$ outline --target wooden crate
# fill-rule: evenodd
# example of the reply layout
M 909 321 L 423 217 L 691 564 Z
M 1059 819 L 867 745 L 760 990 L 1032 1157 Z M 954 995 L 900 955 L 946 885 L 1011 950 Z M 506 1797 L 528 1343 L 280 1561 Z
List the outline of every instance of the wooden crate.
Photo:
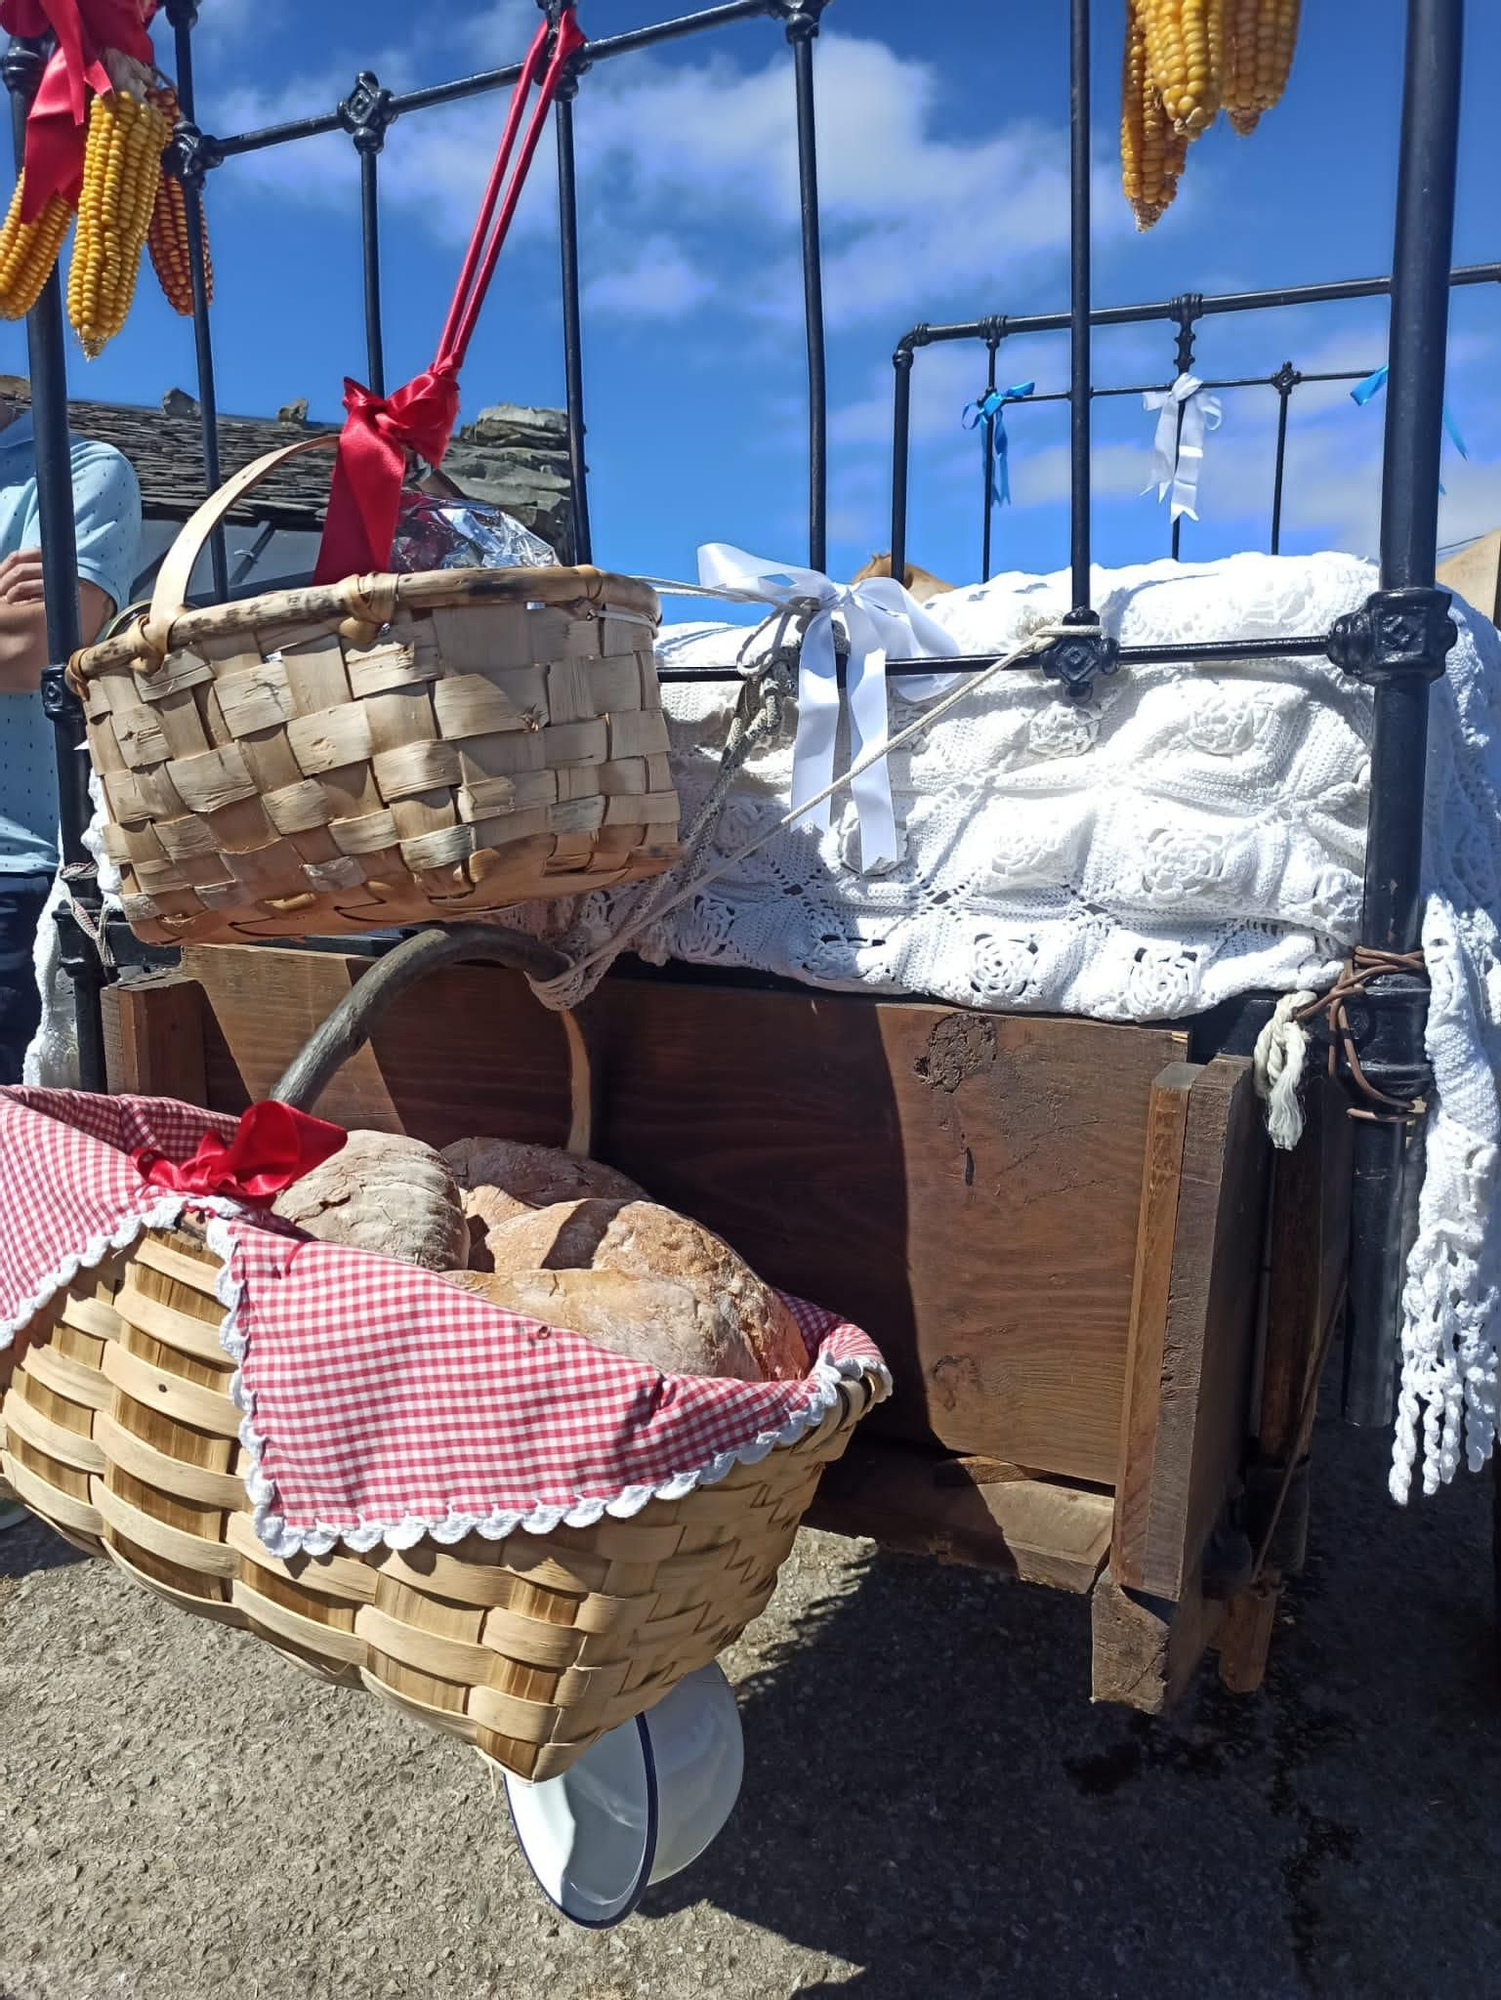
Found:
M 619 973 L 603 984 L 578 1021 L 589 1052 L 595 1152 L 722 1233 L 770 1280 L 846 1312 L 875 1336 L 892 1366 L 897 1392 L 824 1482 L 812 1519 L 902 1549 L 987 1565 L 1094 1597 L 1097 1694 L 1162 1707 L 1210 1643 L 1225 1642 L 1232 1681 L 1257 1679 L 1278 1571 L 1266 1565 L 1251 1602 L 1235 1572 L 1249 1545 L 1231 1515 L 1245 1485 L 1274 1494 L 1296 1437 L 1311 1360 L 1333 1307 L 1343 1252 L 1343 1120 L 1325 1120 L 1317 1092 L 1309 1140 L 1273 1168 L 1245 1058 L 1190 1063 L 1183 1029 L 982 1014 L 940 1006 Z M 571 1118 L 569 1034 L 513 974 L 484 966 L 441 971 L 397 1003 L 318 1105 L 346 1124 L 405 1131 L 436 1144 L 481 1131 L 561 1145 Z M 124 982 L 108 994 L 112 1087 L 172 1095 L 233 1111 L 268 1093 L 293 1053 L 370 963 L 358 957 L 259 947 L 189 948 L 180 972 Z

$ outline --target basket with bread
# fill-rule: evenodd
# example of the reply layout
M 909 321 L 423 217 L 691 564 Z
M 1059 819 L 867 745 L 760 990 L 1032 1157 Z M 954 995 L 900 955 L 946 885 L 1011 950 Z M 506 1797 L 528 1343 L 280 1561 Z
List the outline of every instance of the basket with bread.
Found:
M 257 1106 L 240 1121 L 162 1100 L 0 1090 L 0 1201 L 13 1224 L 0 1249 L 0 1388 L 5 1385 L 0 1469 L 30 1508 L 180 1606 L 253 1632 L 322 1677 L 365 1687 L 530 1780 L 559 1774 L 598 1736 L 645 1709 L 724 1648 L 764 1606 L 820 1475 L 890 1378 L 860 1330 L 765 1284 L 721 1238 L 598 1161 L 485 1136 L 437 1150 L 400 1135 L 341 1131 L 278 1105 Z

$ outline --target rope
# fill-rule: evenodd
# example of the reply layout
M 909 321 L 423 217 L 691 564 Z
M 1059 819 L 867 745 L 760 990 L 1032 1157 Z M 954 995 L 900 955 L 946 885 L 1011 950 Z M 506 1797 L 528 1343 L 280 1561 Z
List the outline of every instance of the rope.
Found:
M 628 943 L 653 920 L 662 918 L 692 899 L 704 886 L 732 871 L 819 805 L 849 786 L 870 767 L 919 736 L 997 676 L 1058 643 L 1098 629 L 1098 619 L 1093 626 L 1077 623 L 1042 623 L 1016 647 L 939 700 L 895 736 L 876 745 L 820 791 L 782 815 L 761 834 L 705 869 L 697 868 L 735 772 L 752 750 L 751 722 L 746 722 L 737 764 L 726 767 L 732 750 L 729 741 L 714 788 L 690 830 L 687 853 L 674 869 L 659 880 L 604 943 L 576 959 L 568 972 L 553 980 L 531 980 L 532 991 L 543 1004 L 554 1010 L 577 1006 Z M 597 968 L 594 978 L 586 981 L 581 977 Z M 664 895 L 676 883 L 676 893 Z
M 1341 1056 L 1350 1082 L 1368 1103 L 1349 1107 L 1348 1116 L 1375 1122 L 1404 1122 L 1422 1110 L 1423 1099 L 1402 1100 L 1383 1091 L 1364 1074 L 1345 1003 L 1363 994 L 1373 979 L 1394 974 L 1423 974 L 1425 967 L 1423 952 L 1397 953 L 1371 947 L 1355 946 L 1333 986 L 1321 996 L 1305 990 L 1283 996 L 1256 1041 L 1253 1059 L 1256 1094 L 1267 1104 L 1267 1129 L 1273 1145 L 1288 1151 L 1301 1139 L 1305 1120 L 1298 1094 L 1310 1037 L 1304 1023 L 1323 1015 L 1329 1032 L 1328 1074 L 1338 1076 Z

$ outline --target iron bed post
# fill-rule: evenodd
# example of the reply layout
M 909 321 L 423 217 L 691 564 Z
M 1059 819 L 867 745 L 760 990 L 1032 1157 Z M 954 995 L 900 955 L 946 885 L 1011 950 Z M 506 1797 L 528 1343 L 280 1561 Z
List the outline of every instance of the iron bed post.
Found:
M 827 389 L 817 162 L 813 50 L 826 0 L 780 0 L 779 9 L 793 53 L 797 120 L 801 236 L 809 405 L 809 568 L 823 573 L 827 567 Z
M 903 336 L 893 353 L 894 386 L 890 564 L 892 576 L 900 582 L 905 570 L 910 445 L 910 411 L 912 375 L 916 348 L 925 339 L 926 329 L 920 326 Z
M 1072 613 L 1088 613 L 1090 605 L 1091 521 L 1091 181 L 1090 0 L 1070 0 L 1070 465 Z
M 592 533 L 588 500 L 582 356 L 581 300 L 573 105 L 587 58 L 582 52 L 570 61 L 558 85 L 553 108 L 558 175 L 558 199 L 567 438 L 572 509 L 573 562 L 592 563 Z
M 987 582 L 990 577 L 992 554 L 992 533 L 994 502 L 994 462 L 995 414 L 987 413 L 982 420 L 982 473 L 983 483 L 982 506 L 982 544 L 981 583 Z M 986 337 L 987 359 L 986 398 L 997 388 L 997 357 L 1001 333 L 993 327 Z
M 1434 585 L 1449 283 L 1455 200 L 1463 0 L 1409 0 L 1392 274 L 1381 520 L 1381 587 L 1334 635 L 1330 650 L 1339 663 L 1374 687 L 1374 721 L 1362 932 L 1365 947 L 1396 954 L 1412 954 L 1421 943 L 1421 875 L 1429 691 L 1456 636 L 1447 592 Z M 1406 1170 L 1422 1129 L 1412 1112 L 1367 1111 L 1355 1125 L 1349 1328 L 1345 1360 L 1344 1415 L 1351 1424 L 1385 1424 L 1392 1410 L 1407 1232 Z M 1409 1105 L 1432 1085 L 1423 1047 L 1429 987 L 1425 973 L 1414 971 L 1381 975 L 1367 989 L 1360 1059 L 1365 1072 L 1390 1097 Z
M 1178 329 L 1175 344 L 1175 380 L 1191 372 L 1194 357 L 1196 323 L 1203 310 L 1203 299 L 1197 295 L 1186 295 L 1173 301 L 1173 315 Z M 1171 521 L 1171 556 L 1174 561 L 1181 560 L 1181 515 L 1175 515 Z M 1184 419 L 1184 408 L 1181 400 L 1176 404 L 1175 423 L 1175 454 L 1180 451 Z
M 1289 360 L 1284 362 L 1271 381 L 1279 397 L 1275 452 L 1273 498 L 1269 552 L 1273 555 L 1279 554 L 1285 467 L 1286 441 L 1291 391 L 1302 378 Z
M 204 249 L 203 189 L 208 169 L 219 162 L 217 151 L 197 127 L 193 71 L 192 31 L 197 19 L 197 0 L 166 0 L 165 11 L 174 33 L 174 56 L 180 117 L 169 158 L 181 180 L 184 196 L 193 315 L 199 408 L 204 459 L 205 493 L 214 494 L 222 483 L 220 463 L 214 361 L 209 318 L 208 272 Z M 216 527 L 210 539 L 210 558 L 215 598 L 225 600 L 230 587 L 225 536 L 222 527 Z
M 392 120 L 391 95 L 370 71 L 361 71 L 349 95 L 339 106 L 340 120 L 352 140 L 359 158 L 361 181 L 361 241 L 368 386 L 377 396 L 385 393 L 380 261 L 378 159 L 384 145 L 385 134 Z
M 53 726 L 58 781 L 60 863 L 69 876 L 71 895 L 89 923 L 98 925 L 99 897 L 83 835 L 92 817 L 83 710 L 64 679 L 66 665 L 81 644 L 76 541 L 73 507 L 66 358 L 60 277 L 54 268 L 27 320 L 27 345 L 49 662 L 40 685 L 44 711 Z M 98 954 L 73 908 L 66 901 L 57 914 L 61 962 L 70 982 L 74 1002 L 81 1083 L 85 1089 L 103 1089 L 105 1072 L 99 993 L 104 978 Z M 23 154 L 26 115 L 46 61 L 42 43 L 18 39 L 11 41 L 2 64 L 11 100 L 15 156 L 19 171 Z

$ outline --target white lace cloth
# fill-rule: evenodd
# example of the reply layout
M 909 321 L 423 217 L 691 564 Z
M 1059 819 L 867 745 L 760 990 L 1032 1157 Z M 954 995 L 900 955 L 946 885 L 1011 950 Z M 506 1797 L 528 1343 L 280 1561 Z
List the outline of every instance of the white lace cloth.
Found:
M 1185 1016 L 1256 988 L 1284 991 L 1328 985 L 1357 937 L 1369 778 L 1370 694 L 1322 659 L 1203 668 L 1159 665 L 1100 681 L 1089 705 L 1075 708 L 1035 671 L 1002 677 L 890 762 L 902 858 L 882 875 L 860 875 L 853 806 L 822 836 L 796 826 L 631 940 L 643 957 L 755 968 L 834 988 L 929 995 L 964 1005 L 1142 1021 Z M 1495 1073 L 1501 1056 L 1501 640 L 1488 621 L 1456 604 L 1461 638 L 1432 702 L 1423 942 L 1434 984 L 1427 1039 L 1435 1074 L 1417 1238 L 1407 1270 L 1401 1385 L 1390 1488 L 1404 1500 L 1420 1454 L 1425 1491 L 1453 1477 L 1464 1448 L 1477 1469 L 1495 1442 L 1498 1402 L 1498 1233 L 1488 1228 L 1501 1128 Z M 1106 628 L 1127 644 L 1326 633 L 1335 617 L 1360 605 L 1378 580 L 1371 564 L 1334 554 L 1308 558 L 1241 556 L 1206 565 L 1164 563 L 1095 575 L 1092 600 Z M 1067 576 L 1012 575 L 932 600 L 927 610 L 972 652 L 1003 652 L 1070 605 Z M 667 686 L 675 775 L 689 819 L 713 782 L 735 687 L 709 683 Z M 708 865 L 744 846 L 786 810 L 792 747 L 786 741 L 751 760 L 732 790 Z M 603 945 L 641 890 L 523 914 L 577 952 Z M 665 630 L 658 653 L 664 664 L 722 666 L 736 658 L 744 629 L 697 625 Z M 916 715 L 892 684 L 892 733 Z
M 1371 696 L 1325 661 L 1134 669 L 1098 683 L 1091 703 L 1076 708 L 1034 670 L 1000 677 L 889 762 L 902 856 L 880 875 L 860 875 L 855 811 L 847 801 L 824 836 L 797 825 L 631 941 L 643 957 L 763 969 L 831 988 L 922 994 L 980 1008 L 1064 1012 L 1122 1021 L 1183 1017 L 1255 988 L 1284 991 L 1328 985 L 1357 937 L 1368 791 Z M 1501 1043 L 1501 639 L 1489 622 L 1456 603 L 1461 638 L 1432 700 L 1423 938 L 1433 989 L 1426 1044 L 1435 1073 L 1416 1241 L 1408 1266 L 1392 1493 L 1405 1500 L 1420 1454 L 1425 1491 L 1453 1477 L 1463 1450 L 1478 1469 L 1497 1436 L 1498 1232 L 1489 1228 L 1501 1131 L 1496 1079 Z M 1372 566 L 1344 554 L 1282 559 L 1245 555 L 1206 565 L 1164 563 L 1095 575 L 1092 598 L 1106 628 L 1126 643 L 1326 633 L 1335 617 L 1360 605 L 1377 581 Z M 933 600 L 928 610 L 973 653 L 1002 653 L 1069 607 L 1068 578 L 1009 575 Z M 674 775 L 690 820 L 716 776 L 734 684 L 668 685 Z M 755 756 L 736 780 L 708 857 L 709 865 L 744 846 L 785 812 L 792 762 L 790 739 Z M 581 952 L 604 945 L 645 890 L 505 913 Z M 746 630 L 701 624 L 665 630 L 658 652 L 663 664 L 724 666 L 736 659 Z M 53 1012 L 39 1039 L 54 1060 L 67 1032 Z M 917 715 L 892 682 L 892 733 Z

